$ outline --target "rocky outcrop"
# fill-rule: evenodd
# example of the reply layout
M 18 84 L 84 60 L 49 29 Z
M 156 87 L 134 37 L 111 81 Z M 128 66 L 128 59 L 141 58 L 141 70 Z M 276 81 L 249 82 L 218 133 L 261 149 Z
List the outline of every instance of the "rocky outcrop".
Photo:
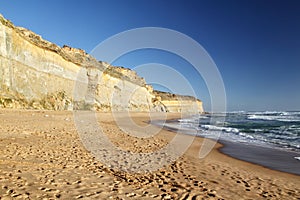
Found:
M 146 84 L 145 80 L 137 75 L 135 71 L 121 67 L 113 67 L 109 63 L 98 61 L 83 50 L 74 48 L 67 46 L 60 47 L 46 40 L 31 31 L 21 27 L 17 27 L 0 15 L 0 107 L 11 108 L 25 108 L 57 110 L 70 109 L 95 109 L 101 111 L 108 111 L 112 110 L 121 111 L 127 110 L 136 111 L 181 111 L 176 108 L 175 98 L 173 103 L 159 100 L 159 96 L 153 92 L 153 88 Z

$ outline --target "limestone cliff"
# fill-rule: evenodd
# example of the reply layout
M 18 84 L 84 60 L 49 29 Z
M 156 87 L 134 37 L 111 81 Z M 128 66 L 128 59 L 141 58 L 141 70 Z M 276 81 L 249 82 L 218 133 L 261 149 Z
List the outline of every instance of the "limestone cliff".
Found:
M 52 43 L 45 40 L 40 36 L 27 29 L 21 27 L 17 27 L 0 15 L 0 107 L 11 108 L 27 108 L 56 110 L 71 109 L 94 109 L 102 111 L 116 110 L 119 111 L 127 110 L 136 111 L 181 111 L 175 107 L 180 105 L 174 99 L 168 102 L 159 100 L 158 94 L 154 92 L 152 87 L 146 84 L 145 80 L 137 75 L 135 71 L 121 67 L 114 67 L 107 63 L 97 60 L 80 49 L 73 48 L 68 46 L 60 47 Z M 79 83 L 83 85 L 79 92 L 78 98 L 74 92 L 75 85 Z M 201 112 L 203 107 L 199 107 Z
M 157 100 L 162 106 L 165 110 L 167 112 L 193 112 L 197 111 L 201 113 L 204 112 L 203 107 L 202 101 L 191 96 L 187 96 L 175 94 L 159 91 L 153 91 L 154 95 L 155 95 Z

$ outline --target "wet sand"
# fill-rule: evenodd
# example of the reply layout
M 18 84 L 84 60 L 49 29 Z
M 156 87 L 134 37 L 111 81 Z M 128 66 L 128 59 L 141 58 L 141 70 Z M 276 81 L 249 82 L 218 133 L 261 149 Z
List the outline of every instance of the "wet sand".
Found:
M 276 149 L 272 148 L 253 145 L 239 143 L 226 141 L 220 141 L 224 146 L 220 151 L 235 158 L 246 161 L 258 164 L 267 167 L 271 169 L 278 170 L 284 172 L 291 173 L 296 175 L 300 175 L 300 161 L 294 158 L 300 156 L 300 153 L 289 151 L 285 151 L 280 149 Z
M 198 159 L 198 154 L 203 138 L 196 138 L 185 154 L 176 161 L 158 170 L 141 174 L 134 174 L 112 169 L 100 162 L 89 152 L 85 149 L 77 133 L 72 112 L 33 111 L 0 110 L 0 199 L 123 199 L 264 199 L 300 199 L 300 193 L 299 189 L 300 181 L 299 176 L 272 170 L 226 156 L 217 150 L 222 146 L 218 143 L 205 159 Z M 114 144 L 123 149 L 134 152 L 145 152 L 154 151 L 166 145 L 174 136 L 173 132 L 163 130 L 152 138 L 143 139 L 130 136 L 120 130 L 109 113 L 98 113 L 100 125 Z M 133 113 L 132 117 L 136 123 L 146 126 L 149 119 L 146 113 Z M 168 118 L 175 118 L 179 115 L 169 115 Z

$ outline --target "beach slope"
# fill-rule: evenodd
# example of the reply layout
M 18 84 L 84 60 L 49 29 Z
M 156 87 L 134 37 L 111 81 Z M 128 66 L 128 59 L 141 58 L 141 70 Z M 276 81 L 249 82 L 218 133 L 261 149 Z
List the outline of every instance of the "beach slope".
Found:
M 199 160 L 198 155 L 203 139 L 196 138 L 185 154 L 176 161 L 156 171 L 138 174 L 128 173 L 112 169 L 104 163 L 99 162 L 92 154 L 85 149 L 79 137 L 75 126 L 73 113 L 66 111 L 24 111 L 1 109 L 0 114 L 0 199 L 132 199 L 290 199 L 300 199 L 300 193 L 299 189 L 300 181 L 298 176 L 267 169 L 260 166 L 237 160 L 220 153 L 217 149 L 222 146 L 218 143 L 206 158 Z M 155 136 L 148 138 L 133 137 L 123 132 L 116 124 L 111 113 L 97 113 L 99 124 L 112 143 L 124 150 L 135 152 L 144 152 L 155 151 L 165 145 L 174 137 L 174 133 L 163 129 Z M 139 125 L 146 126 L 150 116 L 145 113 L 132 113 L 131 117 Z M 169 114 L 167 118 L 177 118 L 177 114 Z

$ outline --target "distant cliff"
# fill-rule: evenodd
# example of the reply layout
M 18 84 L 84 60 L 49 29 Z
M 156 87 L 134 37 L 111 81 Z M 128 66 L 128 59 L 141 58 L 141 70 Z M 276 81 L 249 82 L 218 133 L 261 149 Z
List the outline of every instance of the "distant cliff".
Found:
M 135 111 L 157 111 L 176 112 L 190 109 L 193 101 L 198 105 L 199 112 L 203 111 L 202 106 L 202 102 L 194 98 L 186 98 L 177 95 L 177 99 L 170 96 L 169 101 L 163 93 L 154 92 L 152 87 L 146 84 L 145 80 L 137 75 L 135 71 L 121 67 L 114 67 L 105 62 L 98 61 L 94 58 L 80 49 L 73 48 L 68 46 L 60 47 L 52 43 L 45 40 L 40 36 L 27 29 L 21 27 L 17 27 L 0 15 L 0 108 L 19 108 L 42 109 L 56 110 L 73 109 L 94 109 L 100 111 L 108 111 L 113 110 L 122 111 L 126 110 Z M 74 99 L 74 88 L 78 78 L 87 86 L 80 91 L 91 95 L 83 95 L 78 99 Z M 77 77 L 80 71 L 81 77 Z
M 166 112 L 195 112 L 195 110 L 199 111 L 200 112 L 204 112 L 203 107 L 202 101 L 191 96 L 187 96 L 175 94 L 159 91 L 155 91 L 153 92 L 157 100 L 163 108 L 164 108 Z

